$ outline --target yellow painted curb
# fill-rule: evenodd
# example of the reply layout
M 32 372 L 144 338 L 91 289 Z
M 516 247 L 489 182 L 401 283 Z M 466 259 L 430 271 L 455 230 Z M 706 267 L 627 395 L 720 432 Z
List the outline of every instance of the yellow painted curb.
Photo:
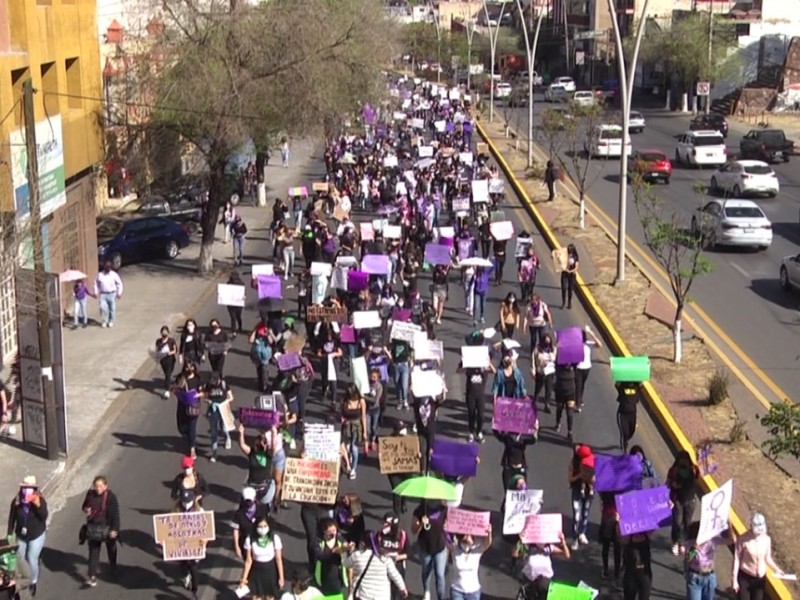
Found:
M 489 148 L 495 160 L 500 166 L 515 192 L 522 201 L 551 250 L 562 247 L 554 232 L 550 228 L 497 147 L 487 134 L 480 122 L 476 122 L 478 133 Z M 650 411 L 657 419 L 662 427 L 669 435 L 674 451 L 685 450 L 696 458 L 694 448 L 675 420 L 651 383 L 647 382 L 644 386 L 644 393 L 649 403 Z M 632 356 L 626 344 L 587 286 L 579 272 L 577 276 L 577 292 L 593 319 L 599 324 L 610 344 L 619 356 Z M 767 590 L 771 598 L 778 600 L 792 600 L 792 594 L 783 582 L 769 573 L 767 577 Z M 738 535 L 744 533 L 747 527 L 735 511 L 731 509 L 731 522 Z M 701 481 L 701 488 L 707 493 L 719 487 L 711 475 L 705 475 Z

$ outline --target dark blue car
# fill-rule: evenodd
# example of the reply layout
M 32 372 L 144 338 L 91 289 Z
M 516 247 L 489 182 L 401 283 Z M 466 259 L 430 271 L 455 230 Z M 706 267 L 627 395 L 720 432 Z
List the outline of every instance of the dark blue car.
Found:
M 115 270 L 126 264 L 161 258 L 175 258 L 181 249 L 189 245 L 189 233 L 186 226 L 162 217 L 144 217 L 134 218 L 104 217 L 97 219 L 98 257 L 100 266 L 109 260 Z

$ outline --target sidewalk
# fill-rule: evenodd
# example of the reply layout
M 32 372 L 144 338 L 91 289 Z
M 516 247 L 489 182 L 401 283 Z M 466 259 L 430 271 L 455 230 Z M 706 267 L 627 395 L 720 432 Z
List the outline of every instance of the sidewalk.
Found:
M 65 476 L 83 464 L 95 451 L 102 435 L 103 428 L 124 410 L 142 410 L 142 407 L 129 407 L 127 401 L 134 389 L 155 389 L 155 373 L 161 371 L 147 353 L 158 336 L 160 327 L 166 323 L 174 333 L 216 289 L 218 279 L 227 276 L 227 271 L 233 265 L 231 244 L 223 244 L 219 228 L 214 253 L 217 276 L 209 278 L 198 275 L 195 269 L 200 247 L 199 235 L 193 236 L 191 244 L 174 260 L 125 266 L 119 271 L 125 287 L 124 295 L 118 303 L 118 318 L 113 329 L 101 329 L 98 324 L 99 310 L 95 301 L 91 301 L 89 309 L 91 325 L 86 329 L 64 329 L 64 344 L 69 456 L 65 461 L 51 462 L 22 448 L 22 426 L 17 423 L 17 435 L 1 439 L 0 462 L 3 466 L 3 477 L 0 483 L 0 498 L 8 501 L 14 496 L 23 477 L 28 474 L 35 475 L 51 500 Z M 238 209 L 249 229 L 248 238 L 259 238 L 271 218 L 271 207 L 276 196 L 285 197 L 289 186 L 305 185 L 310 189 L 313 177 L 321 174 L 313 155 L 314 145 L 311 141 L 297 142 L 292 152 L 295 160 L 287 170 L 275 163 L 267 167 L 267 208 L 239 205 Z M 228 325 L 227 313 L 223 308 L 218 315 L 224 325 Z M 243 278 L 247 280 L 246 267 L 240 267 Z M 249 249 L 245 243 L 246 263 Z

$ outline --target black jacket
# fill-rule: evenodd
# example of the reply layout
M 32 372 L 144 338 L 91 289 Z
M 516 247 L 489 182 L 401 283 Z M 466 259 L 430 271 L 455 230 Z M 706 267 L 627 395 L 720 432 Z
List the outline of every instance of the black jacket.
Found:
M 28 505 L 29 509 L 26 516 L 24 508 L 17 496 L 11 501 L 7 531 L 8 534 L 15 534 L 19 540 L 28 541 L 35 540 L 46 532 L 46 524 L 49 512 L 46 501 L 43 497 L 40 497 L 40 506 L 37 507 L 32 504 Z M 23 528 L 26 530 L 24 534 L 22 532 Z
M 91 508 L 91 513 L 87 517 L 87 523 L 108 526 L 111 531 L 120 532 L 120 509 L 118 500 L 115 494 L 108 488 L 103 495 L 99 495 L 92 489 L 87 492 L 81 508 L 85 512 L 87 508 Z

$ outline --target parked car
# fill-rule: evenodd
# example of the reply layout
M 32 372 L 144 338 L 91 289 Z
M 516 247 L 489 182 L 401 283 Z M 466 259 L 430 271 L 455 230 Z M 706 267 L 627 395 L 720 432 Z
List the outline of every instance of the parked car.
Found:
M 716 131 L 705 130 L 689 131 L 679 136 L 675 154 L 675 162 L 701 167 L 708 165 L 723 165 L 727 160 L 727 151 L 723 135 Z
M 596 105 L 596 100 L 594 95 L 592 91 L 580 90 L 582 91 L 576 91 L 572 99 L 576 104 L 580 106 L 584 106 L 588 107 Z
M 529 98 L 529 89 L 526 87 L 515 87 L 512 91 L 511 95 L 508 98 L 508 107 L 523 107 L 527 106 Z
M 550 102 L 563 101 L 567 99 L 567 90 L 563 85 L 552 83 L 547 88 L 544 93 L 544 101 Z
M 584 144 L 584 149 L 588 156 L 609 158 L 614 157 L 621 157 L 623 146 L 623 136 L 629 153 L 631 152 L 631 143 L 628 135 L 623 135 L 622 126 L 611 124 L 602 124 L 595 127 L 590 137 Z
M 779 156 L 784 162 L 788 162 L 794 151 L 794 142 L 787 140 L 783 130 L 775 129 L 767 129 L 763 130 L 752 130 L 740 140 L 740 158 L 752 158 L 762 160 L 766 162 L 771 162 L 777 160 Z
M 779 271 L 779 278 L 781 287 L 787 290 L 800 287 L 800 254 L 787 256 L 781 260 L 781 265 Z
M 164 199 L 156 198 L 150 198 L 136 203 L 138 204 L 134 211 L 137 216 L 161 216 L 177 222 L 185 224 L 189 233 L 193 234 L 199 229 L 201 220 L 202 210 L 199 206 L 188 202 L 183 202 L 171 203 Z
M 641 113 L 637 111 L 630 111 L 628 124 L 629 132 L 634 133 L 641 133 L 644 131 L 646 123 L 645 124 L 645 119 Z
M 563 76 L 561 77 L 556 77 L 553 81 L 551 85 L 559 85 L 563 86 L 567 93 L 574 93 L 576 90 L 576 85 L 574 80 L 570 77 Z
M 773 237 L 772 224 L 757 204 L 751 200 L 733 199 L 717 199 L 709 202 L 692 216 L 691 226 L 692 232 L 697 235 L 704 234 L 711 245 L 726 246 L 751 247 L 761 250 L 765 250 L 771 245 Z
M 693 131 L 704 130 L 708 130 L 717 131 L 722 134 L 724 138 L 727 138 L 729 127 L 728 122 L 722 114 L 710 113 L 708 114 L 702 114 L 695 117 L 690 121 L 689 129 Z
M 124 218 L 120 217 L 101 217 L 97 221 L 98 257 L 100 265 L 109 260 L 115 270 L 126 264 L 166 257 L 172 259 L 176 257 L 181 249 L 189 245 L 189 232 L 186 226 L 166 218 L 157 216 Z
M 654 183 L 658 181 L 664 181 L 664 183 L 669 184 L 672 171 L 671 162 L 663 152 L 659 150 L 640 150 L 632 153 L 628 159 L 628 183 L 636 173 L 643 180 L 649 183 Z
M 501 82 L 495 85 L 495 99 L 505 99 L 512 95 L 512 87 L 510 83 L 505 82 Z
M 712 176 L 710 182 L 710 191 L 719 193 L 730 194 L 737 199 L 748 194 L 765 194 L 772 198 L 776 197 L 779 192 L 780 188 L 777 176 L 771 167 L 765 162 L 753 160 L 739 160 L 729 162 L 717 169 Z

